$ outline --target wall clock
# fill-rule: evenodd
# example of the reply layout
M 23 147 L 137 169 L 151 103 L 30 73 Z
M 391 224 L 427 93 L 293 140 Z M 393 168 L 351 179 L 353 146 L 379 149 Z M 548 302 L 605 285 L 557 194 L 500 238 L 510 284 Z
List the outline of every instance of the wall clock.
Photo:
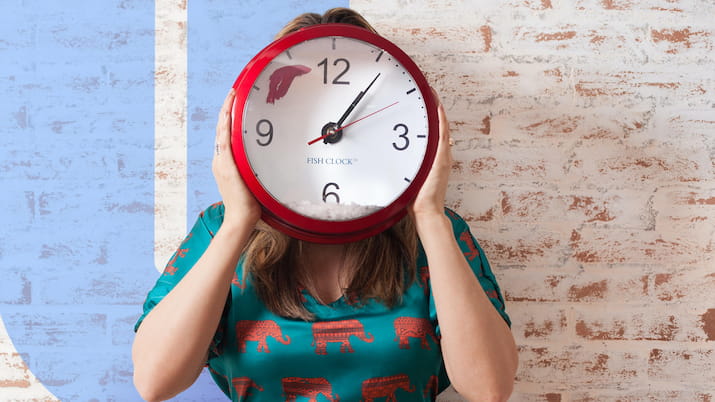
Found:
M 343 24 L 323 24 L 305 28 L 276 40 L 261 51 L 248 63 L 235 82 L 236 96 L 233 107 L 232 148 L 237 167 L 244 181 L 262 206 L 264 221 L 291 236 L 304 240 L 321 243 L 341 243 L 354 241 L 379 233 L 403 217 L 426 177 L 434 159 L 439 135 L 436 104 L 427 81 L 415 63 L 398 47 L 384 38 L 360 27 Z

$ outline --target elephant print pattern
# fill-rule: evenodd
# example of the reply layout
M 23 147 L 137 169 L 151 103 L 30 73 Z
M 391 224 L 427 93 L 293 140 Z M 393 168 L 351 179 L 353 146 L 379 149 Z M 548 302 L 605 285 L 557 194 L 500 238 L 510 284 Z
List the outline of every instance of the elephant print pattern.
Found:
M 294 402 L 298 396 L 308 398 L 312 402 L 317 402 L 317 396 L 321 394 L 331 402 L 339 402 L 339 398 L 337 394 L 333 396 L 332 385 L 324 378 L 310 378 L 289 377 L 281 379 L 286 402 Z
M 394 322 L 395 333 L 396 335 L 395 341 L 399 341 L 399 347 L 402 349 L 410 349 L 410 338 L 419 338 L 421 341 L 421 345 L 422 349 L 430 350 L 430 346 L 427 340 L 428 337 L 432 339 L 435 344 L 438 344 L 438 339 L 436 338 L 434 330 L 430 321 L 424 318 L 406 317 L 398 317 Z
M 232 379 L 232 384 L 234 388 L 239 399 L 240 400 L 252 395 L 251 388 L 255 388 L 257 391 L 262 392 L 263 388 L 255 383 L 253 380 L 248 377 L 237 377 Z
M 291 401 L 295 402 L 358 401 L 382 402 L 386 401 L 415 402 L 434 401 L 438 393 L 450 385 L 441 354 L 439 322 L 431 289 L 430 268 L 424 250 L 420 249 L 415 264 L 415 275 L 400 302 L 390 307 L 373 299 L 361 300 L 349 291 L 344 297 L 329 305 L 323 304 L 300 286 L 295 287 L 304 305 L 316 318 L 310 322 L 277 316 L 269 310 L 258 296 L 253 277 L 240 260 L 232 275 L 227 301 L 208 349 L 207 363 L 210 375 L 223 392 L 234 402 Z M 216 203 L 203 212 L 191 231 L 179 247 L 144 303 L 144 313 L 135 326 L 182 280 L 200 258 L 220 228 L 223 220 L 224 206 Z M 452 220 L 454 237 L 471 269 L 498 312 L 510 323 L 498 285 L 479 243 L 470 235 L 467 224 L 447 209 L 446 213 Z M 302 81 L 306 77 L 293 77 Z
M 357 320 L 344 320 L 340 321 L 330 321 L 313 323 L 312 328 L 314 343 L 311 345 L 316 347 L 315 353 L 321 355 L 327 355 L 327 344 L 330 342 L 341 342 L 340 353 L 353 353 L 354 351 L 350 343 L 350 337 L 354 336 L 363 341 L 368 343 L 372 343 L 374 339 L 371 334 L 366 333 L 361 322 Z
M 182 242 L 167 264 L 163 273 L 163 275 L 174 275 L 178 270 L 176 264 L 177 260 L 186 257 L 186 255 L 191 249 L 183 247 L 192 239 L 193 233 L 189 233 Z
M 429 266 L 423 266 L 418 269 L 419 279 L 418 285 L 423 288 L 424 294 L 426 296 L 428 296 L 430 291 L 430 284 L 429 286 L 430 279 Z
M 479 252 L 472 236 L 469 231 L 465 231 L 460 234 L 459 239 L 468 247 L 468 251 L 464 252 L 465 257 L 470 261 L 479 256 Z
M 363 381 L 362 386 L 362 396 L 364 402 L 371 402 L 376 398 L 386 397 L 386 402 L 398 402 L 395 393 L 399 388 L 411 393 L 415 391 L 415 387 L 410 384 L 410 380 L 408 376 L 404 374 L 394 375 L 395 376 L 373 378 Z
M 290 343 L 290 338 L 287 336 L 284 337 L 279 326 L 276 322 L 271 320 L 257 321 L 242 320 L 236 324 L 236 337 L 239 350 L 242 354 L 246 352 L 246 343 L 249 341 L 258 341 L 257 352 L 271 353 L 266 342 L 267 337 L 271 337 L 282 344 L 286 345 Z

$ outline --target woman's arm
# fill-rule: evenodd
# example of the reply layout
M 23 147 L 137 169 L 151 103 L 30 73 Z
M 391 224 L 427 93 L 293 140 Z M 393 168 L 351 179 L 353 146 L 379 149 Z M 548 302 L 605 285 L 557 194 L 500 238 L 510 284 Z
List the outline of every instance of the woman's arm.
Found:
M 517 358 L 515 342 L 507 324 L 489 300 L 466 260 L 454 237 L 450 220 L 443 214 L 430 218 L 424 217 L 418 220 L 418 230 L 429 264 L 431 285 L 441 332 L 441 347 L 448 375 L 456 390 L 470 401 L 506 401 L 511 393 L 517 366 Z
M 134 383 L 141 396 L 148 401 L 156 401 L 168 399 L 188 388 L 198 376 L 206 361 L 208 350 L 223 311 L 241 248 L 250 234 L 250 226 L 230 228 L 223 224 L 202 256 L 174 288 L 154 308 L 145 318 L 137 331 L 132 350 L 134 365 Z
M 518 362 L 515 342 L 508 326 L 489 300 L 455 240 L 450 219 L 444 215 L 444 202 L 449 173 L 452 161 L 449 140 L 449 128 L 441 103 L 439 107 L 440 129 L 440 140 L 436 158 L 431 171 L 412 207 L 419 236 L 425 251 L 430 269 L 430 278 L 435 305 L 441 331 L 441 348 L 448 376 L 456 390 L 470 401 L 506 401 L 511 393 Z
M 213 161 L 213 170 L 225 208 L 223 223 L 198 261 L 181 280 L 154 308 L 146 317 L 137 331 L 132 350 L 134 365 L 134 383 L 141 396 L 148 401 L 156 401 L 168 399 L 188 388 L 196 379 L 205 364 L 210 343 L 215 333 L 226 302 L 234 273 L 241 253 L 260 215 L 260 207 L 240 179 L 231 153 L 230 138 L 230 109 L 235 95 L 232 89 L 225 101 L 218 120 L 216 140 L 217 152 Z

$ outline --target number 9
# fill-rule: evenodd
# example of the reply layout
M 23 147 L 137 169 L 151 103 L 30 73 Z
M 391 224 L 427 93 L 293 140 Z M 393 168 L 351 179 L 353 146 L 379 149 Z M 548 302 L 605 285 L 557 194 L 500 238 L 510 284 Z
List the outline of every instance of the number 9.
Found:
M 256 142 L 261 146 L 265 146 L 269 145 L 272 141 L 273 137 L 273 128 L 272 123 L 266 119 L 262 119 L 257 122 L 256 127 L 256 131 L 259 136 L 266 138 L 266 142 L 261 142 L 260 139 L 256 139 Z M 266 123 L 268 126 L 265 132 L 261 130 L 262 124 L 264 127 Z

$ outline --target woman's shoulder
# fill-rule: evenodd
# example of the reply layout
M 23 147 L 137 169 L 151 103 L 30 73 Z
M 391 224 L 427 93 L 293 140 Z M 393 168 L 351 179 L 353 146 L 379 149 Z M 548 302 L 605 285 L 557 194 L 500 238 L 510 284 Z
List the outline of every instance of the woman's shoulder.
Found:
M 199 219 L 208 230 L 212 236 L 217 232 L 223 222 L 225 209 L 222 200 L 211 205 L 199 213 Z
M 465 232 L 472 234 L 470 228 L 466 221 L 457 212 L 450 208 L 444 206 L 444 213 L 446 217 L 450 220 L 452 226 L 453 232 L 455 239 L 458 239 L 463 236 Z M 420 241 L 418 249 L 418 264 L 426 265 L 426 256 L 423 247 Z
M 450 208 L 446 207 L 445 206 L 444 211 L 445 215 L 449 218 L 452 224 L 453 231 L 456 233 L 461 233 L 466 229 L 470 229 L 467 223 L 462 216 L 460 216 L 457 212 Z

